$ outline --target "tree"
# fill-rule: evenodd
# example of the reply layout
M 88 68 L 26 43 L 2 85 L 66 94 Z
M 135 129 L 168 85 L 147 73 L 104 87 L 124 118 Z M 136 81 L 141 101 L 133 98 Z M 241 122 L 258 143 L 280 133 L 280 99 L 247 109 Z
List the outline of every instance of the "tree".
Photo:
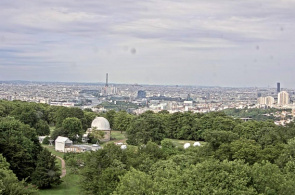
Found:
M 17 120 L 13 118 L 0 118 L 0 151 L 6 159 L 10 164 L 10 167 L 19 179 L 25 179 L 31 176 L 32 173 L 36 166 L 36 161 L 38 155 L 42 149 L 38 139 L 37 138 L 35 129 L 29 127 L 29 125 L 26 125 Z
M 246 163 L 253 164 L 258 161 L 259 161 L 261 152 L 261 146 L 253 140 L 241 139 L 240 139 L 231 143 L 231 146 L 232 158 L 235 159 L 245 160 Z
M 145 144 L 149 141 L 156 142 L 154 143 L 160 144 L 160 141 L 164 139 L 165 135 L 165 128 L 160 118 L 155 115 L 156 114 L 149 113 L 145 113 L 133 119 L 127 131 L 127 136 L 128 138 L 127 143 L 132 145 Z
M 4 157 L 0 153 L 0 194 L 5 194 L 22 195 L 26 194 L 27 195 L 31 195 L 38 194 L 37 189 L 32 186 L 33 185 L 27 184 L 26 184 L 24 180 L 20 181 L 19 182 L 17 178 L 15 175 L 9 168 L 9 164 Z
M 89 135 L 90 140 L 91 141 L 89 142 L 94 144 L 98 142 L 104 138 L 105 134 L 105 132 L 100 130 L 96 130 L 98 129 L 95 127 L 94 127 Z
M 262 163 L 256 163 L 252 166 L 251 171 L 251 175 L 253 183 L 254 188 L 256 189 L 259 194 L 284 194 L 283 192 L 289 191 L 290 192 L 286 194 L 293 194 L 295 189 L 294 184 L 294 183 L 287 182 L 286 177 L 281 171 L 278 166 L 266 161 L 262 161 Z
M 82 178 L 81 182 L 82 184 L 81 186 L 85 194 L 97 194 L 101 195 L 101 194 L 105 195 L 109 194 L 114 191 L 119 181 L 119 176 L 123 175 L 126 171 L 125 169 L 126 165 L 124 163 L 126 156 L 122 150 L 117 146 L 113 144 L 107 144 L 103 149 L 95 152 L 85 154 L 85 158 L 84 167 L 81 171 Z
M 32 104 L 24 104 L 17 108 L 10 114 L 16 117 L 15 118 L 26 124 L 30 125 L 30 127 L 34 127 L 35 125 L 38 121 L 37 113 Z
M 37 135 L 41 136 L 48 135 L 50 134 L 50 130 L 49 126 L 47 122 L 43 120 L 39 120 L 36 124 L 35 127 Z
M 92 121 L 94 120 L 97 115 L 97 113 L 91 112 L 85 112 L 85 111 L 84 109 L 85 121 L 88 129 L 89 127 L 90 129 Z
M 49 188 L 53 185 L 58 185 L 62 182 L 60 177 L 61 171 L 60 173 L 60 168 L 56 166 L 55 160 L 55 156 L 52 156 L 48 149 L 44 148 L 40 154 L 38 155 L 37 166 L 35 170 L 32 175 L 32 183 L 36 185 L 40 188 Z
M 74 117 L 71 117 L 67 118 L 63 121 L 62 126 L 63 129 L 70 139 L 75 140 L 77 139 L 77 135 L 82 135 L 82 124 L 80 120 L 78 118 Z
M 50 140 L 49 142 L 50 138 L 50 137 L 47 136 L 43 139 L 42 144 L 48 145 L 49 143 L 50 145 Z
M 59 107 L 57 111 L 55 113 L 56 127 L 61 127 L 63 122 L 66 118 L 75 117 L 81 120 L 83 128 L 84 129 L 88 128 L 87 127 L 86 121 L 85 119 L 84 112 L 79 108 L 73 108 Z
M 115 115 L 116 115 L 116 111 L 114 110 L 110 110 L 106 112 L 105 116 L 108 121 L 109 121 L 111 129 L 113 128 Z
M 230 131 L 226 131 L 206 130 L 204 134 L 203 134 L 205 141 L 209 143 L 214 149 L 216 149 L 222 144 L 227 143 L 231 143 L 233 141 L 238 139 L 239 138 L 238 134 L 234 133 Z
M 131 168 L 131 170 L 125 174 L 126 175 L 120 177 L 120 182 L 116 189 L 112 194 L 115 195 L 136 195 L 153 194 L 154 189 L 153 184 L 151 177 L 143 172 L 139 171 L 135 169 Z
M 129 114 L 125 111 L 120 111 L 116 113 L 114 119 L 114 123 L 113 128 L 114 130 L 118 130 L 122 132 L 122 131 L 126 131 L 128 128 L 130 124 L 132 119 L 132 115 Z

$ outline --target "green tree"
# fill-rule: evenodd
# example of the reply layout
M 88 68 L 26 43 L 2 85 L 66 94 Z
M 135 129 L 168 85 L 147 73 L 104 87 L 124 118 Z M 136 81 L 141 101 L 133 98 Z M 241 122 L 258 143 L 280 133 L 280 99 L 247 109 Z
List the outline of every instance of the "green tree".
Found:
M 94 120 L 97 115 L 97 113 L 91 112 L 85 112 L 85 109 L 84 111 L 85 119 L 87 127 L 88 128 L 92 127 L 91 126 L 92 121 Z
M 15 175 L 9 168 L 9 164 L 4 157 L 0 153 L 0 194 L 23 195 L 33 195 L 38 194 L 38 192 L 36 188 L 29 184 L 26 184 L 24 180 L 20 181 L 19 181 Z
M 230 131 L 224 131 L 210 130 L 206 130 L 203 136 L 206 142 L 207 142 L 215 149 L 216 149 L 222 144 L 227 143 L 231 143 L 233 141 L 238 139 L 239 138 L 238 134 L 234 133 Z
M 240 139 L 231 143 L 231 147 L 232 157 L 234 159 L 246 160 L 244 161 L 250 164 L 254 164 L 254 163 L 259 161 L 260 160 L 261 152 L 261 146 L 253 140 L 241 139 Z
M 105 113 L 105 118 L 109 121 L 111 129 L 113 128 L 114 124 L 114 120 L 116 113 L 116 111 L 114 110 L 110 110 Z
M 40 188 L 49 188 L 53 185 L 58 185 L 62 182 L 60 177 L 61 171 L 60 173 L 60 168 L 56 166 L 55 160 L 55 156 L 52 156 L 48 149 L 44 148 L 40 154 L 38 155 L 37 166 L 35 170 L 32 175 L 32 183 L 36 185 Z
M 37 135 L 41 136 L 48 135 L 50 134 L 50 130 L 49 126 L 47 122 L 43 120 L 39 120 L 36 124 L 35 127 Z
M 154 143 L 160 144 L 160 141 L 164 139 L 165 135 L 165 128 L 160 118 L 158 117 L 154 114 L 149 113 L 145 113 L 133 119 L 127 131 L 127 136 L 128 138 L 127 143 L 133 145 L 145 144 L 149 141 L 156 142 Z
M 153 182 L 152 181 L 151 177 L 143 172 L 139 171 L 135 169 L 131 168 L 131 170 L 125 174 L 126 175 L 120 177 L 120 182 L 116 189 L 112 194 L 115 195 L 140 195 L 153 194 L 154 190 Z
M 87 126 L 85 118 L 84 113 L 80 108 L 73 108 L 59 107 L 57 111 L 55 113 L 56 127 L 61 127 L 64 120 L 67 118 L 75 117 L 81 120 L 83 128 L 83 129 L 87 129 Z
M 81 172 L 82 177 L 81 184 L 84 194 L 89 194 L 93 195 L 97 194 L 101 195 L 102 194 L 104 195 L 109 194 L 114 191 L 119 181 L 119 177 L 125 173 L 125 163 L 124 163 L 126 156 L 122 150 L 117 146 L 113 144 L 107 144 L 103 149 L 95 152 L 85 154 L 85 165 Z
M 24 124 L 19 121 L 12 118 L 0 118 L 0 151 L 9 163 L 10 163 L 10 167 L 16 175 L 20 180 L 29 177 L 35 168 L 36 164 L 37 156 L 40 152 L 42 148 L 37 138 L 35 129 L 31 128 L 27 125 Z
M 130 124 L 132 119 L 132 115 L 129 114 L 125 111 L 120 111 L 116 113 L 114 117 L 114 123 L 113 128 L 114 130 L 118 130 L 122 132 L 122 131 L 126 131 L 128 128 Z
M 77 135 L 81 136 L 83 132 L 82 131 L 82 124 L 80 120 L 78 118 L 74 117 L 70 117 L 68 118 L 67 118 L 63 121 L 62 126 L 63 129 L 67 135 L 71 140 L 75 140 L 77 139 Z

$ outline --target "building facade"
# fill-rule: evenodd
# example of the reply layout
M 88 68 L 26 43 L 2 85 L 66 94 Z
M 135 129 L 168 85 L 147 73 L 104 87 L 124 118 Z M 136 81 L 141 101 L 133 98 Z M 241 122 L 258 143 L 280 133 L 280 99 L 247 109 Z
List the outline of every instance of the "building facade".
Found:
M 285 106 L 289 104 L 290 103 L 290 99 L 289 94 L 285 91 L 280 91 L 282 92 L 278 93 L 278 105 L 281 106 Z

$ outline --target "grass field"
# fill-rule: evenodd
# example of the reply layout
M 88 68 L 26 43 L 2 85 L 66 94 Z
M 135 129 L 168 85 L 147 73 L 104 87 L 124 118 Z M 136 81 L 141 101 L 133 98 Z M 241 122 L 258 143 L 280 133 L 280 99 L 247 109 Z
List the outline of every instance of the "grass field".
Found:
M 121 140 L 126 139 L 126 133 L 124 132 L 121 133 L 121 131 L 111 131 L 111 138 L 115 140 Z
M 111 141 L 106 142 L 102 143 L 102 146 L 106 144 L 118 142 L 126 143 L 127 138 L 126 137 L 126 132 L 117 131 L 112 130 L 111 133 Z

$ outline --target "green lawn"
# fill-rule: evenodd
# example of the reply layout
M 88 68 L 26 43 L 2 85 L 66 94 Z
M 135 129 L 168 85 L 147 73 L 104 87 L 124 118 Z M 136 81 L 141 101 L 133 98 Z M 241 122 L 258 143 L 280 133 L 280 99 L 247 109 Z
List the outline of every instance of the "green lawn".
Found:
M 111 138 L 115 140 L 121 140 L 126 139 L 126 133 L 124 132 L 121 133 L 121 131 L 113 131 L 115 130 L 111 131 Z
M 62 158 L 64 158 L 64 153 L 55 151 L 54 146 L 50 146 L 48 145 L 42 144 L 42 146 L 47 148 L 51 153 Z
M 112 130 L 111 133 L 111 140 L 107 142 L 103 142 L 101 145 L 103 146 L 107 144 L 114 143 L 119 141 L 126 144 L 126 139 L 127 141 L 126 134 L 125 132 L 120 133 L 122 132 L 120 131 L 116 131 Z

